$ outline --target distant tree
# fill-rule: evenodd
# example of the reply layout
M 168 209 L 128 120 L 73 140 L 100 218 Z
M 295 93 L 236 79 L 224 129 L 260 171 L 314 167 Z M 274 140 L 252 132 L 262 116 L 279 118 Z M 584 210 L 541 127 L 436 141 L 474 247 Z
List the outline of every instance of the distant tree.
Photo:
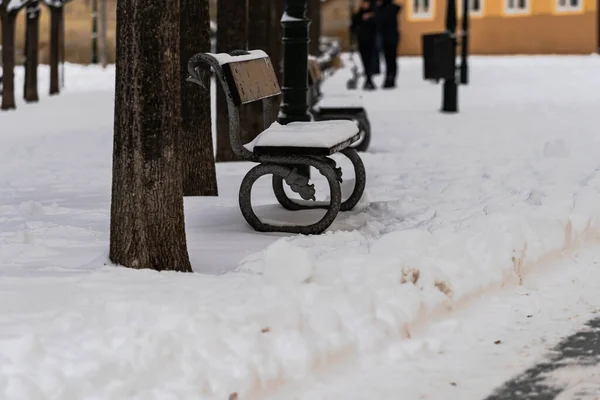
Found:
M 281 20 L 284 8 L 284 3 L 281 1 L 270 1 L 269 20 L 269 27 L 268 40 L 269 38 L 268 53 L 274 66 L 277 77 L 280 85 L 282 84 L 283 75 L 282 62 L 283 53 L 282 36 L 282 29 Z M 273 113 L 272 120 L 276 120 L 279 110 L 281 100 L 281 96 L 272 97 L 272 109 Z
M 321 33 L 321 0 L 308 0 L 307 15 L 311 21 L 310 28 L 310 35 L 309 54 L 316 55 L 320 54 L 319 44 Z
M 269 52 L 270 13 L 270 7 L 267 1 L 263 0 L 248 0 L 248 49 L 260 49 Z M 249 119 L 248 129 L 252 138 L 256 137 L 264 128 L 263 110 L 262 101 L 249 104 L 251 111 L 246 115 Z
M 198 86 L 189 83 L 182 79 L 181 84 L 182 127 L 180 152 L 182 159 L 183 192 L 185 196 L 218 196 L 212 133 L 210 92 L 199 90 Z M 181 52 L 181 58 L 180 69 L 182 78 L 187 76 L 187 63 L 192 56 L 199 52 L 211 52 L 209 6 L 208 0 L 180 0 L 181 10 L 180 42 Z M 205 69 L 204 81 L 205 87 L 210 87 L 210 75 L 208 69 Z
M 26 4 L 28 0 L 0 0 L 0 22 L 2 26 L 2 58 L 3 74 L 2 78 L 3 84 L 2 101 L 1 110 L 16 109 L 14 85 L 15 49 L 15 38 L 16 18 L 18 13 Z
M 217 52 L 222 53 L 228 53 L 234 50 L 247 49 L 247 0 L 218 0 L 217 21 Z M 231 149 L 229 141 L 229 125 L 227 107 L 224 93 L 219 83 L 217 86 L 217 114 L 217 145 L 216 160 L 220 162 L 227 161 L 236 161 L 240 159 Z M 246 112 L 244 108 L 241 112 L 240 135 L 243 142 L 248 142 L 252 140 L 250 132 L 246 129 L 247 125 L 245 119 Z
M 59 71 L 60 48 L 62 25 L 64 18 L 64 6 L 69 0 L 43 0 L 50 12 L 50 58 L 50 95 L 58 94 L 60 92 Z
M 181 125 L 181 100 L 180 39 L 180 0 L 119 0 L 117 6 L 117 44 L 112 192 L 109 260 L 126 267 L 191 272 L 185 233 L 183 195 L 179 151 Z
M 27 3 L 26 12 L 26 27 L 25 50 L 26 57 L 25 62 L 24 97 L 25 101 L 30 102 L 36 102 L 39 100 L 37 74 L 39 59 L 38 61 L 39 41 L 39 27 L 40 7 L 39 0 L 31 0 Z

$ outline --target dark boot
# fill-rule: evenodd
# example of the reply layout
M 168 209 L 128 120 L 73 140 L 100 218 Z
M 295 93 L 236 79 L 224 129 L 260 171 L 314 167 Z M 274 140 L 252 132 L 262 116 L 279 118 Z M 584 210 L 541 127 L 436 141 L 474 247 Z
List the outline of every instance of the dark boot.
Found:
M 371 91 L 376 89 L 376 88 L 374 84 L 371 79 L 372 78 L 367 78 L 367 79 L 364 84 L 363 89 L 364 90 Z
M 395 79 L 392 77 L 387 77 L 382 87 L 385 89 L 389 89 L 397 87 L 396 86 Z

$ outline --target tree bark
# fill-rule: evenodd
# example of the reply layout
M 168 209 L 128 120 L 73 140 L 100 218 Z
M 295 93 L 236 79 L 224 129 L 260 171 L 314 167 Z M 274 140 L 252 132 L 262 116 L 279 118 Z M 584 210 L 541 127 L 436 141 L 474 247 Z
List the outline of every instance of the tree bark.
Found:
M 268 2 L 261 0 L 248 0 L 248 49 L 259 49 L 269 52 L 270 10 Z M 248 128 L 250 131 L 250 135 L 254 138 L 265 129 L 263 115 L 263 102 L 259 101 L 249 105 L 250 110 L 248 118 L 250 118 Z
M 63 11 L 63 6 L 57 7 L 51 6 L 49 7 L 50 13 L 50 67 L 50 95 L 58 94 L 60 92 L 59 77 L 60 35 L 60 29 L 61 15 Z
M 0 6 L 0 19 L 2 26 L 2 57 L 3 75 L 2 79 L 3 85 L 2 101 L 1 110 L 16 109 L 14 86 L 15 49 L 15 39 L 16 13 L 6 11 L 6 2 Z
M 217 23 L 218 27 L 217 34 L 217 53 L 228 53 L 234 50 L 247 49 L 247 5 L 246 0 L 218 0 Z M 241 160 L 231 149 L 229 138 L 229 119 L 224 92 L 219 84 L 217 84 L 217 125 L 217 150 L 216 159 L 218 162 L 233 161 Z M 251 134 L 246 128 L 246 109 L 241 109 L 240 134 L 243 144 L 251 141 Z
M 185 196 L 218 196 L 212 136 L 210 91 L 202 91 L 197 85 L 193 85 L 183 79 L 187 74 L 187 63 L 192 56 L 199 52 L 210 52 L 209 0 L 181 0 L 181 21 L 180 32 L 181 60 L 180 66 L 181 74 L 181 90 L 182 124 L 180 153 L 182 158 L 183 191 Z M 210 88 L 210 71 L 206 67 L 203 79 L 205 87 Z
M 310 29 L 310 33 L 309 54 L 317 56 L 320 55 L 319 43 L 321 34 L 321 0 L 308 0 L 308 4 L 307 11 L 308 17 L 311 21 Z
M 112 197 L 110 231 L 110 258 L 112 262 L 131 268 L 191 272 L 185 234 L 182 179 L 178 154 L 180 137 L 181 99 L 180 52 L 179 34 L 180 14 L 179 0 L 119 0 L 117 6 L 117 47 Z
M 25 69 L 24 92 L 24 98 L 26 102 L 35 102 L 39 101 L 38 89 L 37 72 L 39 60 L 38 61 L 39 41 L 39 27 L 40 5 L 38 0 L 28 2 L 26 10 L 26 39 L 25 50 L 26 54 Z
M 268 53 L 273 64 L 280 86 L 283 81 L 283 72 L 282 59 L 283 55 L 282 30 L 281 20 L 284 8 L 284 4 L 283 1 L 270 1 L 269 22 L 269 31 L 268 36 L 269 40 L 268 49 Z M 272 98 L 272 113 L 271 123 L 277 119 L 281 102 L 281 95 Z

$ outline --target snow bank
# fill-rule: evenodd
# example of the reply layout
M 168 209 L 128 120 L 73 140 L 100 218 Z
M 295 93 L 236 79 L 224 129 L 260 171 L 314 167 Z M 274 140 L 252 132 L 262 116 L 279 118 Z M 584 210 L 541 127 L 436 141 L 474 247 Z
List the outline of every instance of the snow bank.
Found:
M 20 129 L 0 135 L 0 148 L 5 149 L 0 178 L 0 395 L 4 399 L 225 399 L 234 391 L 244 399 L 262 399 L 279 384 L 306 377 L 318 366 L 347 360 L 350 356 L 367 354 L 389 340 L 409 335 L 410 326 L 494 286 L 520 282 L 533 267 L 600 236 L 600 168 L 597 158 L 598 95 L 588 87 L 598 79 L 596 58 L 567 60 L 473 59 L 472 87 L 461 88 L 461 115 L 439 115 L 440 89 L 420 82 L 420 65 L 411 61 L 401 66 L 400 90 L 363 94 L 373 127 L 373 152 L 365 155 L 370 206 L 352 213 L 342 213 L 324 236 L 283 237 L 251 233 L 237 209 L 237 186 L 250 164 L 219 165 L 219 199 L 186 199 L 186 224 L 190 254 L 196 271 L 225 269 L 231 272 L 222 275 L 159 273 L 106 266 L 112 141 L 112 95 L 109 87 L 115 70 L 68 69 L 66 94 L 2 115 L 6 124 Z M 275 203 L 268 183 L 256 203 L 267 214 Z M 344 91 L 346 77 L 343 70 L 324 87 L 327 92 Z M 558 81 L 554 77 L 563 68 L 571 72 Z M 306 214 L 284 212 L 290 218 L 302 218 Z

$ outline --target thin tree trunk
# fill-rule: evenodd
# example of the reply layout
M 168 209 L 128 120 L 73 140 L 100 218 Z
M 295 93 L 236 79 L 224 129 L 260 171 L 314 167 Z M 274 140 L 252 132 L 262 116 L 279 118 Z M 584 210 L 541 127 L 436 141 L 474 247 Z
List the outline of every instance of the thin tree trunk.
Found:
M 269 52 L 270 10 L 268 2 L 261 0 L 248 0 L 248 49 L 259 49 Z M 251 110 L 248 116 L 250 119 L 248 129 L 249 127 L 251 137 L 254 138 L 265 129 L 263 115 L 263 102 L 259 101 L 248 105 Z
M 217 25 L 218 25 L 217 36 L 217 53 L 228 53 L 234 50 L 247 49 L 247 5 L 246 0 L 218 0 Z M 241 160 L 231 149 L 229 138 L 229 119 L 224 92 L 219 84 L 217 84 L 217 151 L 216 158 L 217 162 L 234 161 Z M 251 136 L 246 127 L 245 118 L 246 113 L 243 109 L 241 113 L 240 130 L 240 134 L 243 143 L 251 141 Z
M 192 85 L 181 78 L 182 127 L 180 152 L 182 159 L 183 192 L 185 196 L 218 196 L 212 136 L 210 91 L 199 90 L 198 85 Z M 210 52 L 210 46 L 209 7 L 208 0 L 181 0 L 181 21 L 180 32 L 181 56 L 181 77 L 187 77 L 187 63 L 194 54 L 200 52 Z M 203 80 L 205 87 L 210 88 L 210 71 L 206 68 Z
M 60 45 L 60 28 L 61 15 L 63 11 L 63 7 L 54 7 L 49 7 L 50 13 L 50 91 L 50 95 L 58 94 L 60 92 L 59 79 L 59 67 Z
M 14 86 L 15 49 L 15 37 L 16 13 L 6 11 L 4 4 L 0 10 L 0 18 L 2 26 L 2 57 L 3 75 L 2 79 L 3 85 L 2 102 L 1 109 L 3 110 L 16 109 Z
M 283 72 L 282 59 L 283 55 L 282 30 L 281 20 L 284 8 L 284 4 L 283 1 L 273 1 L 270 3 L 269 22 L 269 40 L 268 53 L 272 61 L 280 86 L 283 81 Z M 281 95 L 272 98 L 272 109 L 273 113 L 272 117 L 272 121 L 276 120 L 278 115 L 281 101 Z
M 38 88 L 37 72 L 39 60 L 38 61 L 39 41 L 39 24 L 40 8 L 39 1 L 32 1 L 27 5 L 26 12 L 26 56 L 25 69 L 24 92 L 24 98 L 26 102 L 35 102 L 39 101 Z
M 60 21 L 59 28 L 60 28 L 59 35 L 60 69 L 59 77 L 60 79 L 59 85 L 61 90 L 64 88 L 65 74 L 65 60 L 66 52 L 65 43 L 66 45 L 65 38 L 65 20 L 64 5 L 61 9 L 60 17 Z
M 178 153 L 180 136 L 181 87 L 179 30 L 180 16 L 179 0 L 119 0 L 117 6 L 117 47 L 112 197 L 110 231 L 110 258 L 112 262 L 131 268 L 145 268 L 191 272 L 185 234 L 182 179 Z
M 107 0 L 100 0 L 100 35 L 99 39 L 100 49 L 100 62 L 103 68 L 107 68 Z
M 310 29 L 310 34 L 309 53 L 316 56 L 320 54 L 319 44 L 321 33 L 321 0 L 308 0 L 308 6 L 307 10 L 308 14 L 308 18 L 311 20 Z

